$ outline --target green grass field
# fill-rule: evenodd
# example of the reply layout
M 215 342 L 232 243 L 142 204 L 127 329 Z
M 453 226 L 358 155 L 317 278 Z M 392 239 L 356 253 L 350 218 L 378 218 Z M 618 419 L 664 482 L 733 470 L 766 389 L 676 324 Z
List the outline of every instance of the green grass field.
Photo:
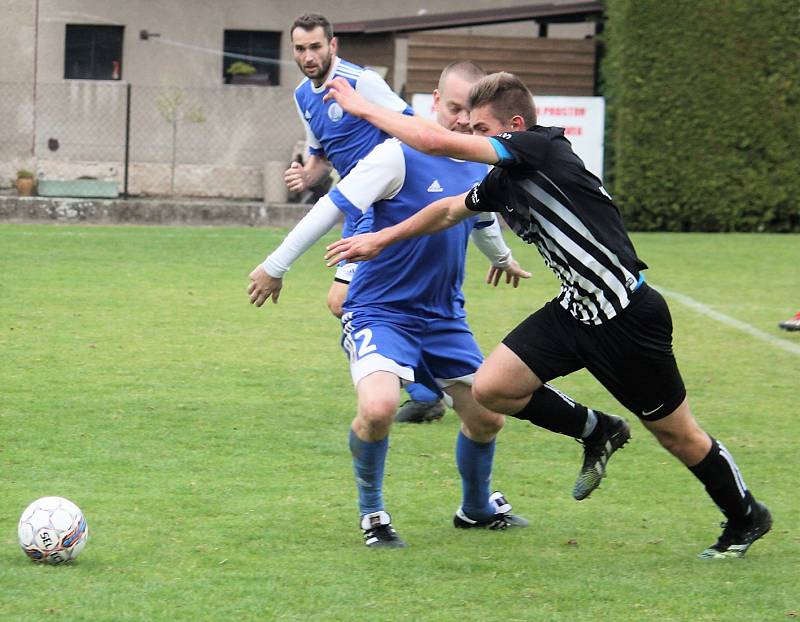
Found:
M 0 244 L 0 620 L 554 620 L 760 621 L 793 619 L 800 610 L 797 478 L 798 353 L 745 333 L 671 300 L 676 350 L 696 416 L 734 453 L 751 489 L 773 509 L 775 529 L 741 560 L 701 561 L 695 555 L 717 538 L 721 517 L 696 480 L 635 423 L 633 441 L 611 461 L 609 476 L 589 500 L 577 504 L 569 494 L 581 459 L 580 445 L 510 418 L 498 444 L 493 481 L 533 527 L 509 532 L 455 532 L 450 522 L 461 495 L 453 454 L 458 419 L 451 410 L 438 425 L 394 427 L 387 470 L 386 499 L 397 529 L 410 546 L 404 550 L 372 551 L 362 545 L 346 433 L 356 405 L 345 360 L 338 346 L 338 325 L 324 306 L 331 273 L 322 266 L 322 244 L 314 248 L 290 271 L 278 306 L 250 307 L 245 292 L 249 270 L 282 239 L 282 230 L 1 225 Z M 800 346 L 800 334 L 781 333 L 775 325 L 800 308 L 800 240 L 797 236 L 641 234 L 633 237 L 653 284 L 687 296 L 786 343 Z M 535 273 L 518 291 L 483 286 L 484 260 L 471 248 L 466 290 L 470 323 L 486 353 L 521 319 L 558 291 L 535 250 L 510 240 L 520 262 Z M 25 505 L 41 495 L 65 495 L 84 509 L 91 537 L 80 559 L 66 567 L 43 567 L 29 562 L 16 543 L 16 523 Z M 588 405 L 620 414 L 622 408 L 583 372 L 555 384 Z

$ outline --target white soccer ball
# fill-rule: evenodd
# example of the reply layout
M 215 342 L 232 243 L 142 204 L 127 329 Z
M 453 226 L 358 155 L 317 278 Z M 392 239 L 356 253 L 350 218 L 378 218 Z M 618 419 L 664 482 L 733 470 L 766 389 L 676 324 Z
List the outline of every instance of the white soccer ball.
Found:
M 88 528 L 84 517 L 78 506 L 65 498 L 52 496 L 38 499 L 29 505 L 22 514 L 18 526 L 18 538 L 21 547 L 31 560 L 53 565 L 67 562 L 77 557 L 85 545 L 88 535 Z

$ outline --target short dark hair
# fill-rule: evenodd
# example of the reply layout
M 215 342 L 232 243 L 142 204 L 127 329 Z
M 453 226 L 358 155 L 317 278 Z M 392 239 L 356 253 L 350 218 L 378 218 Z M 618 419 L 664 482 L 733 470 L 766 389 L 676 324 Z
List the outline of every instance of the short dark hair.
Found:
M 294 22 L 290 30 L 290 35 L 298 27 L 306 31 L 311 31 L 318 27 L 322 27 L 325 35 L 328 41 L 332 40 L 333 36 L 333 31 L 331 23 L 327 18 L 320 14 L 309 13 L 299 16 Z
M 504 124 L 508 123 L 511 118 L 518 115 L 522 117 L 527 127 L 536 125 L 536 110 L 532 94 L 520 79 L 511 73 L 499 72 L 484 77 L 472 87 L 467 103 L 470 109 L 486 105 L 490 105 L 495 117 Z

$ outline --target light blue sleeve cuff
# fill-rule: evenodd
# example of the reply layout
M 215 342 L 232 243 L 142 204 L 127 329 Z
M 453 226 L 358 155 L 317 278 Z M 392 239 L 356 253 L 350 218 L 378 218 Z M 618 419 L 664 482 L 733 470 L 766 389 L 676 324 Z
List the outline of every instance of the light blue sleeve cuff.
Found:
M 489 139 L 500 161 L 514 161 L 514 157 L 504 144 L 500 141 L 493 137 L 490 137 Z

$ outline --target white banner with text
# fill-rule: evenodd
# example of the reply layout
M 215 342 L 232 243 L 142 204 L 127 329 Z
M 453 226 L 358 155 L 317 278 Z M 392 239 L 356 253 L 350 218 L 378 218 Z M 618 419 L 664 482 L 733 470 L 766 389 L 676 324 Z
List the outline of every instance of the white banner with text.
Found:
M 605 101 L 602 97 L 542 96 L 535 98 L 538 125 L 562 127 L 565 131 L 565 135 L 571 142 L 576 153 L 583 161 L 588 170 L 602 179 L 604 146 Z M 423 117 L 435 120 L 433 108 L 433 96 L 429 94 L 414 94 L 411 104 L 416 113 Z

